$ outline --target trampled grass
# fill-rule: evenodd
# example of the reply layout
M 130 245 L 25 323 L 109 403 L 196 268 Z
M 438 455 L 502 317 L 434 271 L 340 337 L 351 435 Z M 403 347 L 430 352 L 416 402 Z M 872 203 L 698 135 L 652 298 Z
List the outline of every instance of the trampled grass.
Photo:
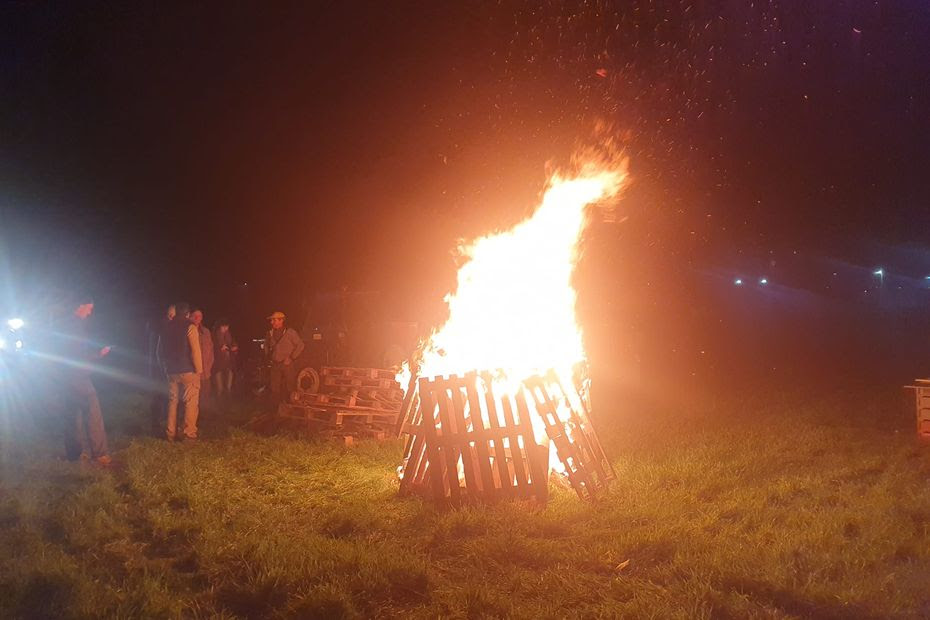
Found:
M 879 395 L 872 401 L 853 398 L 786 403 L 761 409 L 748 403 L 716 416 L 669 414 L 601 415 L 599 429 L 619 474 L 608 495 L 595 505 L 580 502 L 572 491 L 553 485 L 551 502 L 543 509 L 511 503 L 443 512 L 415 498 L 398 498 L 395 470 L 402 450 L 398 442 L 365 442 L 349 447 L 285 437 L 262 437 L 234 429 L 190 447 L 119 433 L 145 426 L 142 402 L 126 398 L 105 404 L 116 439 L 119 466 L 110 472 L 56 460 L 58 444 L 44 435 L 5 437 L 0 447 L 0 617 L 448 617 L 861 618 L 925 617 L 930 615 L 930 452 L 914 443 L 908 420 L 897 418 L 897 400 Z

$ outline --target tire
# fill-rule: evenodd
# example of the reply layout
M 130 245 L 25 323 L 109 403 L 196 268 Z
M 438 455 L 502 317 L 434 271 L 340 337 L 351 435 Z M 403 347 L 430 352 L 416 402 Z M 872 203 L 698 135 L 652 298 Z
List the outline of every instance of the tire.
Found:
M 299 371 L 296 382 L 296 392 L 299 394 L 314 394 L 319 392 L 320 386 L 320 377 L 317 371 L 311 367 L 307 367 Z

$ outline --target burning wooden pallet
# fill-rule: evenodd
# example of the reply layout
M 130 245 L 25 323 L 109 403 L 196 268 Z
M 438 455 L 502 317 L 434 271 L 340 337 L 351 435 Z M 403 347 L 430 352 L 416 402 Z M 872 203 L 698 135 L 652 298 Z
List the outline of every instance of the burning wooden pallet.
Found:
M 605 454 L 591 422 L 585 391 L 574 387 L 577 398 L 574 403 L 554 371 L 550 370 L 545 377 L 533 377 L 524 381 L 524 386 L 531 394 L 539 414 L 544 422 L 547 436 L 554 445 L 565 474 L 571 485 L 582 499 L 592 500 L 616 476 L 612 466 Z M 567 416 L 561 416 L 558 410 L 560 401 L 568 412 Z
M 588 417 L 587 407 L 579 396 L 572 405 L 567 392 L 553 373 L 527 380 L 514 395 L 496 393 L 491 374 L 471 372 L 462 377 L 456 376 L 419 379 L 417 386 L 419 402 L 402 426 L 402 431 L 408 434 L 402 468 L 401 493 L 420 493 L 430 496 L 439 503 L 456 506 L 469 502 L 490 502 L 502 499 L 529 498 L 544 504 L 548 496 L 550 440 L 555 447 L 558 460 L 569 483 L 583 499 L 594 500 L 615 474 L 605 456 Z M 541 419 L 547 438 L 541 444 L 534 429 L 534 419 Z M 560 416 L 559 407 L 569 407 L 572 413 Z

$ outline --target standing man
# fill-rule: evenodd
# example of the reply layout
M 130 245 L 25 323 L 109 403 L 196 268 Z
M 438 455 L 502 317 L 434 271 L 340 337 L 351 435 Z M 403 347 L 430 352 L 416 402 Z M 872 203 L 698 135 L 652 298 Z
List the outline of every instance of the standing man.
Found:
M 290 394 L 296 388 L 296 369 L 295 362 L 305 347 L 297 331 L 284 325 L 286 317 L 283 312 L 277 311 L 268 317 L 271 327 L 265 338 L 265 353 L 270 364 L 270 386 L 272 405 L 276 406 L 288 399 Z
M 190 441 L 197 440 L 197 421 L 199 413 L 199 396 L 203 364 L 200 346 L 200 336 L 197 328 L 190 320 L 189 304 L 181 302 L 176 305 L 177 316 L 170 323 L 158 344 L 158 354 L 168 376 L 168 397 L 166 433 L 168 441 L 176 441 L 177 437 L 177 419 L 179 399 L 184 402 L 184 438 Z
M 78 298 L 72 314 L 66 318 L 59 332 L 63 366 L 63 376 L 64 406 L 71 429 L 66 435 L 66 450 L 69 458 L 73 458 L 80 449 L 80 459 L 92 459 L 101 466 L 109 466 L 112 462 L 109 454 L 107 438 L 98 397 L 91 379 L 91 364 L 109 354 L 110 347 L 97 348 L 87 337 L 87 320 L 94 311 L 94 300 L 88 296 Z
M 238 346 L 230 330 L 229 320 L 222 318 L 217 321 L 213 334 L 214 354 L 214 363 L 213 370 L 215 386 L 215 393 L 217 400 L 228 399 L 231 395 L 231 391 L 235 369 L 236 355 L 238 351 Z
M 199 308 L 192 311 L 190 317 L 192 324 L 197 328 L 200 340 L 200 347 L 202 356 L 203 370 L 203 374 L 201 378 L 200 402 L 204 408 L 213 407 L 210 399 L 211 393 L 211 384 L 210 380 L 212 371 L 214 364 L 214 349 L 211 332 L 203 324 L 204 312 Z
M 167 404 L 167 393 L 165 389 L 167 378 L 164 367 L 158 357 L 157 350 L 158 344 L 176 315 L 176 308 L 174 304 L 170 304 L 166 309 L 165 314 L 160 320 L 155 322 L 154 326 L 150 331 L 150 346 L 149 364 L 150 378 L 156 387 L 150 405 L 150 420 L 152 433 L 157 435 L 164 429 Z

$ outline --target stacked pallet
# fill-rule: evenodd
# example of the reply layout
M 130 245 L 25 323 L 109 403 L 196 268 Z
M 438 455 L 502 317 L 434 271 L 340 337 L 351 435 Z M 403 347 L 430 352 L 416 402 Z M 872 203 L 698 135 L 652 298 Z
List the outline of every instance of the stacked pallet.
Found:
M 383 412 L 399 412 L 403 398 L 403 393 L 393 371 L 384 369 L 370 368 L 322 367 L 320 392 L 315 394 L 303 393 L 297 395 L 300 403 L 310 405 L 320 404 L 362 408 Z
M 314 393 L 298 389 L 292 396 L 291 402 L 281 406 L 279 413 L 282 417 L 305 421 L 313 434 L 346 438 L 353 437 L 358 438 L 365 437 L 382 438 L 392 433 L 398 418 L 404 394 L 391 370 L 372 368 L 323 367 L 320 373 L 320 392 Z
M 584 399 L 579 399 L 567 415 L 559 415 L 560 406 L 571 404 L 568 393 L 554 372 L 543 375 L 527 378 L 515 394 L 496 393 L 491 373 L 472 372 L 459 376 L 420 378 L 418 382 L 419 404 L 408 415 L 401 428 L 407 435 L 401 474 L 400 493 L 405 494 L 417 493 L 431 497 L 442 506 L 457 506 L 474 502 L 492 502 L 501 499 L 532 499 L 539 503 L 547 502 L 551 447 L 567 481 L 582 499 L 596 500 L 616 474 L 605 455 L 590 420 Z M 540 419 L 545 428 L 546 441 L 539 443 L 534 427 L 535 419 Z

